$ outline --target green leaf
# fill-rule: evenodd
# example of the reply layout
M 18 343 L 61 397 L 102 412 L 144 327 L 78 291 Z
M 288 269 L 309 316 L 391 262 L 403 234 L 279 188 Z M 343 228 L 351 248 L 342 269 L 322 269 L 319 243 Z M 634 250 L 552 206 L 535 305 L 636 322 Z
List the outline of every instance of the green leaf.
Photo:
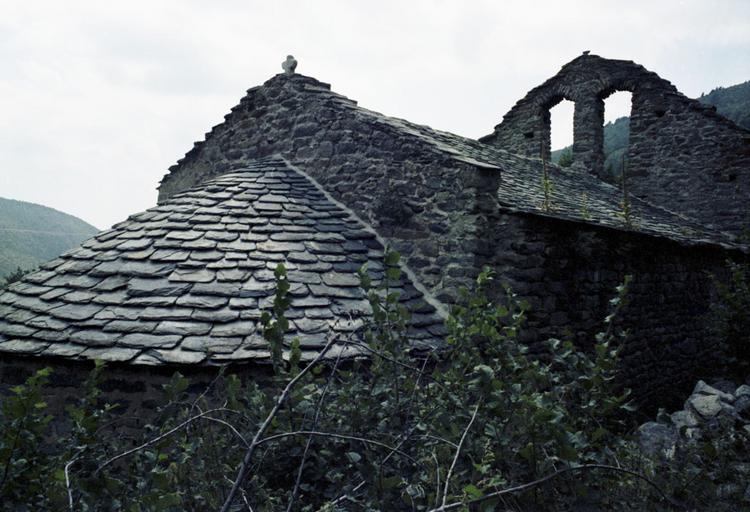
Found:
M 361 461 L 362 459 L 361 455 L 356 452 L 347 452 L 346 455 L 347 459 L 352 463 L 357 463 Z
M 394 251 L 388 250 L 385 255 L 385 264 L 388 266 L 393 266 L 398 265 L 398 264 L 400 260 L 400 255 L 398 252 Z
M 469 484 L 463 488 L 463 492 L 471 499 L 476 499 L 480 498 L 485 494 L 473 484 Z

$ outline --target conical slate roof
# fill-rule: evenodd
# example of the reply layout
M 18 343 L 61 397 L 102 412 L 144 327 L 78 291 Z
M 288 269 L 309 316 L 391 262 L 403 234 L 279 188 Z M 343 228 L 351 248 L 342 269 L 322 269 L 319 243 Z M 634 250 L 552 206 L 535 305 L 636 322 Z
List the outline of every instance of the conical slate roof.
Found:
M 331 335 L 356 333 L 371 310 L 359 283 L 357 271 L 365 261 L 376 281 L 382 277 L 384 249 L 375 233 L 304 174 L 276 158 L 260 160 L 210 180 L 101 233 L 0 293 L 0 352 L 128 362 L 139 364 L 210 364 L 269 359 L 268 345 L 261 335 L 260 312 L 271 307 L 275 290 L 274 267 L 284 261 L 291 287 L 290 327 L 287 340 L 299 335 L 305 359 L 314 356 Z M 412 312 L 412 338 L 418 347 L 438 344 L 443 328 L 436 302 L 417 289 L 406 272 L 397 286 L 401 302 Z M 347 354 L 356 354 L 358 350 L 348 347 Z

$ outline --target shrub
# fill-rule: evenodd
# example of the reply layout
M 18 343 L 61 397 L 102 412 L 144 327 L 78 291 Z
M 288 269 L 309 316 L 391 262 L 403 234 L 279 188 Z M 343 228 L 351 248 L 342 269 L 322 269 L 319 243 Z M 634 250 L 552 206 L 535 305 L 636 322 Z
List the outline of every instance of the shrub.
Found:
M 723 282 L 714 276 L 714 281 L 717 292 L 717 300 L 712 304 L 711 313 L 716 331 L 722 342 L 729 358 L 728 367 L 733 369 L 737 376 L 743 378 L 750 373 L 750 264 L 727 261 L 727 265 L 729 277 L 727 281 Z
M 567 340 L 550 340 L 542 357 L 532 358 L 517 340 L 528 307 L 508 290 L 501 304 L 490 303 L 483 292 L 495 277 L 487 269 L 478 276 L 474 291 L 463 290 L 461 302 L 447 320 L 447 345 L 440 350 L 410 350 L 409 314 L 400 304 L 392 286 L 401 277 L 396 253 L 387 253 L 385 275 L 380 283 L 363 268 L 360 275 L 374 313 L 361 338 L 331 338 L 321 353 L 330 356 L 301 366 L 297 342 L 284 361 L 278 357 L 288 300 L 283 266 L 276 270 L 279 289 L 272 313 L 262 319 L 266 336 L 276 354 L 274 375 L 263 385 L 220 369 L 212 384 L 199 395 L 188 393 L 189 381 L 177 372 L 164 388 L 164 402 L 146 426 L 131 432 L 136 439 L 117 434 L 123 421 L 102 399 L 97 386 L 103 368 L 98 364 L 86 384 L 84 396 L 55 421 L 73 425 L 64 439 L 50 439 L 48 429 L 52 421 L 40 396 L 49 370 L 40 371 L 4 401 L 0 426 L 0 460 L 8 476 L 0 489 L 0 500 L 10 510 L 125 510 L 129 511 L 278 510 L 564 510 L 592 506 L 609 509 L 670 509 L 674 501 L 665 494 L 687 487 L 687 479 L 706 475 L 690 454 L 678 461 L 688 465 L 680 469 L 668 458 L 644 459 L 628 437 L 628 394 L 613 385 L 622 338 L 608 317 L 591 353 L 583 353 Z M 613 315 L 625 299 L 627 282 L 613 300 Z M 364 356 L 344 360 L 340 348 L 356 349 Z

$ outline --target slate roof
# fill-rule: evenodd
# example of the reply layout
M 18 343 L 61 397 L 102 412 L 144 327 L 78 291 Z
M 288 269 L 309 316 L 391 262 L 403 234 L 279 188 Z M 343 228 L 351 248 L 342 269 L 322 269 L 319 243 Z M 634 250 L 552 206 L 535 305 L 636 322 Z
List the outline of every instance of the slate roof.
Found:
M 287 316 L 292 324 L 287 340 L 299 335 L 304 358 L 312 358 L 331 336 L 357 334 L 371 310 L 359 285 L 357 270 L 366 262 L 376 283 L 383 278 L 384 247 L 374 232 L 303 173 L 288 166 L 283 160 L 270 158 L 256 161 L 244 168 L 216 177 L 94 236 L 79 247 L 46 264 L 0 295 L 0 352 L 80 359 L 97 359 L 153 365 L 168 364 L 203 365 L 269 359 L 268 345 L 260 334 L 259 319 L 262 311 L 271 307 L 275 290 L 274 269 L 280 261 L 286 264 L 292 300 Z M 410 331 L 416 347 L 436 345 L 444 331 L 438 303 L 414 286 L 407 271 L 394 289 L 412 315 Z M 342 344 L 328 354 L 358 355 L 359 350 Z
M 622 209 L 623 195 L 622 190 L 581 169 L 563 168 L 547 163 L 548 174 L 551 185 L 549 209 L 545 208 L 545 195 L 542 180 L 544 172 L 541 159 L 522 156 L 475 140 L 389 116 L 360 107 L 357 102 L 331 91 L 329 86 L 308 77 L 303 77 L 299 85 L 306 93 L 347 110 L 349 115 L 368 125 L 417 138 L 436 151 L 453 159 L 457 162 L 490 172 L 500 172 L 499 186 L 496 194 L 500 207 L 508 211 L 542 216 L 596 225 L 612 229 L 633 231 L 657 237 L 670 239 L 686 246 L 713 245 L 747 251 L 747 247 L 738 244 L 735 237 L 730 234 L 707 227 L 695 220 L 629 195 L 630 208 L 629 223 L 625 222 Z M 420 155 L 414 155 L 414 160 L 419 159 Z

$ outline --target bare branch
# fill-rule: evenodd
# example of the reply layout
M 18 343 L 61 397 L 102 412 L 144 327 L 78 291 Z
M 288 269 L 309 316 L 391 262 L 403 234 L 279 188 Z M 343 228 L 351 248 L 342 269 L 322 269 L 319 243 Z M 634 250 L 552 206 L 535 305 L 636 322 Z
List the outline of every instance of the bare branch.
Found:
M 69 508 L 70 512 L 74 512 L 74 504 L 73 495 L 70 478 L 70 468 L 74 463 L 78 461 L 80 457 L 76 456 L 67 463 L 64 467 L 64 472 L 66 487 L 68 498 Z
M 476 418 L 482 400 L 477 404 L 470 420 L 463 432 L 454 456 L 452 463 L 446 476 L 444 489 L 442 503 L 442 507 L 446 507 L 447 497 L 448 497 L 450 481 L 458 459 L 467 435 Z
M 103 469 L 116 461 L 139 451 L 161 441 L 179 431 L 194 422 L 211 413 L 223 411 L 228 411 L 224 408 L 217 408 L 206 411 L 187 419 L 175 427 L 164 433 L 136 447 L 121 453 L 109 459 L 103 463 L 95 470 L 93 474 L 96 475 Z
M 482 497 L 462 502 L 457 502 L 449 504 L 444 503 L 439 507 L 431 510 L 428 512 L 443 512 L 456 509 L 506 495 L 526 490 L 544 483 L 560 476 L 566 473 L 573 472 L 593 470 L 602 470 L 626 474 L 637 478 L 645 482 L 657 491 L 663 499 L 669 503 L 672 507 L 679 509 L 686 509 L 686 507 L 669 496 L 654 482 L 641 473 L 620 467 L 600 464 L 588 464 L 584 465 L 568 467 L 560 470 L 534 481 L 490 493 Z
M 275 440 L 293 436 L 298 436 L 303 435 L 341 439 L 360 442 L 380 447 L 403 456 L 412 462 L 419 463 L 407 454 L 396 447 L 393 447 L 379 441 L 357 436 L 342 434 L 318 431 L 301 430 L 301 431 L 288 432 L 284 433 L 276 434 L 260 440 L 256 442 L 256 446 Z
M 247 498 L 246 491 L 245 493 L 244 489 L 240 489 L 242 498 L 249 512 L 254 512 Z
M 348 338 L 343 348 L 338 354 L 333 367 L 327 379 L 319 400 L 316 406 L 313 418 L 312 429 L 316 429 L 327 392 L 340 363 L 341 357 L 345 350 L 349 341 Z M 291 512 L 294 503 L 298 495 L 301 483 L 305 465 L 312 442 L 314 436 L 308 436 L 304 451 L 300 462 L 294 487 L 286 509 L 287 512 Z M 351 321 L 351 314 L 349 316 Z
M 245 446 L 249 448 L 249 444 L 242 434 L 230 423 L 224 420 L 210 416 L 204 416 L 199 419 L 211 421 L 222 424 L 230 429 L 242 442 Z
M 249 447 L 246 452 L 233 485 L 225 501 L 219 512 L 228 512 L 244 479 L 246 478 L 255 449 L 258 445 L 258 442 L 271 424 L 274 418 L 283 404 L 286 400 L 291 390 L 301 378 L 309 372 L 326 354 L 338 339 L 335 335 L 328 342 L 320 353 L 302 370 L 293 378 L 292 378 L 278 397 L 274 406 L 256 433 Z

